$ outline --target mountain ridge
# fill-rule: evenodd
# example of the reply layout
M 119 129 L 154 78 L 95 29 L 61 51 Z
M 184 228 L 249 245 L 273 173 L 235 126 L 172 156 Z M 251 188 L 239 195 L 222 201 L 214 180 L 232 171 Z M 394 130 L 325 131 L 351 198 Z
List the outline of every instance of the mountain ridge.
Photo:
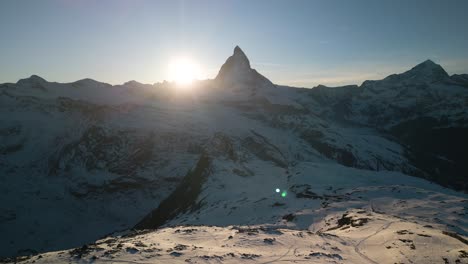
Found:
M 111 86 L 93 80 L 61 84 L 43 81 L 37 76 L 26 82 L 0 85 L 0 181 L 0 199 L 5 202 L 0 205 L 0 231 L 5 239 L 0 248 L 0 256 L 22 255 L 28 249 L 42 252 L 79 246 L 118 230 L 130 229 L 147 218 L 146 227 L 159 227 L 162 233 L 168 225 L 214 225 L 224 227 L 232 225 L 288 228 L 289 232 L 313 232 L 329 217 L 347 224 L 341 225 L 361 236 L 366 228 L 377 228 L 381 217 L 398 217 L 407 221 L 418 221 L 418 229 L 430 224 L 443 237 L 442 230 L 464 237 L 468 236 L 468 223 L 465 210 L 468 168 L 465 164 L 468 143 L 465 136 L 468 132 L 468 90 L 461 84 L 465 75 L 456 76 L 457 81 L 426 81 L 427 74 L 438 68 L 428 61 L 415 70 L 423 72 L 422 82 L 392 81 L 378 81 L 363 87 L 351 86 L 332 88 L 321 86 L 311 89 L 300 89 L 275 85 L 251 68 L 245 53 L 238 47 L 225 64 L 239 63 L 242 74 L 226 65 L 220 78 L 196 83 L 193 90 L 181 91 L 172 82 L 146 86 L 135 82 Z M 210 160 L 209 172 L 197 188 L 190 189 L 191 176 L 203 154 Z M 363 230 L 343 214 L 356 215 L 352 208 L 372 215 Z M 173 209 L 154 223 L 149 216 L 161 207 Z M 182 202 L 174 201 L 187 189 L 194 191 Z M 347 232 L 324 231 L 345 238 Z M 457 250 L 445 256 L 455 262 Z M 415 240 L 415 247 L 424 247 Z M 437 69 L 434 79 L 440 77 Z
M 224 82 L 239 82 L 257 80 L 273 85 L 273 83 L 250 66 L 250 61 L 242 49 L 238 46 L 236 46 L 233 51 L 233 55 L 227 58 L 225 62 L 221 67 L 217 75 L 212 80 L 223 83 Z M 467 82 L 466 79 L 465 74 L 453 74 L 452 76 L 448 75 L 443 67 L 429 59 L 426 60 L 417 64 L 410 69 L 402 73 L 389 75 L 380 80 L 366 80 L 358 87 L 364 87 L 371 83 L 378 81 L 393 81 L 398 80 L 401 78 L 406 79 L 421 76 L 421 78 L 428 78 L 427 82 L 442 81 L 446 81 L 453 78 L 456 84 L 457 80 L 463 83 Z M 49 82 L 37 75 L 31 75 L 30 77 L 21 79 L 16 83 L 25 81 L 42 82 Z M 84 78 L 70 83 L 77 83 L 85 81 L 92 81 L 98 83 L 110 85 L 107 83 L 88 78 Z M 136 84 L 150 85 L 133 80 L 120 84 L 112 85 L 110 86 L 118 86 L 138 83 Z M 315 87 L 329 87 L 325 85 L 319 85 Z M 308 88 L 313 90 L 314 87 Z M 425 80 L 417 80 L 420 82 Z M 289 86 L 289 87 L 296 88 L 296 87 Z

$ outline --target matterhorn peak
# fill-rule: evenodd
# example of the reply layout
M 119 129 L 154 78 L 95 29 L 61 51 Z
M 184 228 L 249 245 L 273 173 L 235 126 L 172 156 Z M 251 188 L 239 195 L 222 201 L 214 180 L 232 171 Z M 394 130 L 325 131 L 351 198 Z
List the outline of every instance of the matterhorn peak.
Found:
M 249 59 L 238 45 L 234 49 L 233 55 L 230 56 L 222 66 L 218 74 L 215 79 L 216 81 L 221 82 L 228 85 L 233 84 L 248 84 L 249 86 L 268 85 L 272 85 L 272 83 L 266 78 L 255 70 L 251 68 Z
M 238 45 L 234 48 L 234 52 L 232 56 L 230 56 L 222 66 L 215 80 L 223 80 L 230 79 L 235 76 L 240 77 L 244 75 L 248 75 L 252 69 L 251 69 L 249 60 L 245 54 Z
M 236 62 L 237 62 L 249 68 L 250 70 L 250 64 L 249 60 L 245 54 L 239 46 L 236 46 L 234 50 L 233 56 L 231 57 L 235 58 Z

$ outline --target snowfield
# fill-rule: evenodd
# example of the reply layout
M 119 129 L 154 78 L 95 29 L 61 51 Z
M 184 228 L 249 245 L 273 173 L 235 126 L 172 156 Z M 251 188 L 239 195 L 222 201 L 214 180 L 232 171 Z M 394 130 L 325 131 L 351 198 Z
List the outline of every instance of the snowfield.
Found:
M 317 231 L 291 229 L 286 227 L 257 225 L 216 227 L 217 226 L 178 226 L 165 228 L 154 231 L 141 231 L 106 237 L 91 244 L 70 250 L 46 253 L 31 257 L 20 258 L 21 263 L 66 263 L 70 262 L 83 263 L 445 263 L 467 263 L 468 254 L 466 240 L 454 233 L 439 230 L 430 225 L 424 225 L 400 218 L 365 210 L 351 210 L 344 213 L 330 215 L 325 221 L 317 223 Z
M 215 79 L 195 82 L 191 89 L 177 89 L 173 83 L 143 84 L 133 81 L 114 86 L 88 79 L 66 84 L 49 82 L 36 76 L 0 85 L 0 253 L 5 263 L 246 263 L 468 263 L 468 137 L 468 83 L 464 75 L 449 76 L 440 65 L 426 61 L 404 73 L 392 75 L 380 81 L 366 81 L 360 86 L 300 88 L 277 86 L 253 69 L 242 50 L 237 46 Z

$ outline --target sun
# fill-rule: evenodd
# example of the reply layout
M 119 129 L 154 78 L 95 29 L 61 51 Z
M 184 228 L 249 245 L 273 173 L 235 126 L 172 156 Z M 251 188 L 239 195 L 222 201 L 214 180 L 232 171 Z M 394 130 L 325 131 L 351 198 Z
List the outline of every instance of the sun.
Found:
M 192 60 L 188 58 L 184 57 L 179 57 L 171 60 L 169 64 L 169 77 L 171 81 L 175 81 L 179 85 L 190 85 L 193 81 L 199 77 L 200 71 L 200 67 Z

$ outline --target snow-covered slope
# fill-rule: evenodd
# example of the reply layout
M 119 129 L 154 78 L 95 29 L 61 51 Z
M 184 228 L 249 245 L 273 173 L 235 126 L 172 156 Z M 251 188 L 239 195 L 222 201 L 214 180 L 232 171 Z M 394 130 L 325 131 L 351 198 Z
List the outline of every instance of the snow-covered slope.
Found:
M 292 229 L 284 227 L 245 226 L 211 227 L 213 226 L 179 227 L 166 228 L 151 232 L 139 232 L 103 238 L 95 243 L 71 250 L 54 252 L 23 258 L 24 263 L 62 263 L 69 262 L 92 263 L 122 262 L 129 263 L 282 263 L 467 263 L 468 253 L 465 241 L 453 233 L 442 231 L 429 225 L 422 224 L 363 210 L 350 210 L 345 213 L 334 215 L 316 226 L 325 226 L 318 231 Z
M 405 147 L 405 155 L 414 165 L 420 169 L 419 173 L 411 173 L 434 181 L 445 186 L 466 191 L 467 187 L 468 163 L 468 155 L 465 150 L 468 146 L 468 140 L 466 136 L 468 132 L 468 94 L 463 75 L 455 75 L 450 77 L 440 65 L 428 60 L 403 73 L 391 75 L 382 80 L 376 81 L 366 81 L 359 87 L 342 87 L 336 88 L 318 87 L 306 92 L 321 108 L 319 114 L 333 120 L 376 128 L 400 144 Z
M 172 82 L 147 85 L 133 81 L 114 86 L 87 79 L 65 84 L 47 82 L 36 75 L 13 84 L 0 84 L 0 231 L 1 235 L 0 256 L 24 255 L 79 246 L 116 231 L 131 229 L 164 228 L 159 231 L 137 235 L 143 244 L 157 244 L 156 240 L 171 240 L 151 251 L 128 245 L 134 237 L 111 238 L 117 242 L 102 246 L 106 250 L 90 247 L 83 253 L 53 253 L 28 259 L 46 262 L 80 261 L 96 253 L 97 260 L 114 257 L 126 261 L 184 261 L 189 258 L 200 263 L 221 260 L 228 262 L 286 260 L 321 260 L 347 263 L 382 262 L 381 258 L 399 249 L 391 263 L 409 260 L 419 262 L 421 257 L 466 261 L 459 256 L 466 249 L 468 196 L 436 184 L 467 191 L 466 142 L 468 92 L 465 75 L 450 76 L 437 64 L 427 61 L 402 74 L 390 76 L 380 81 L 369 81 L 360 86 L 330 88 L 322 86 L 310 89 L 277 86 L 253 69 L 245 53 L 237 46 L 214 80 L 195 82 L 191 89 L 179 89 Z M 212 254 L 198 248 L 202 244 L 192 243 L 182 257 L 167 251 L 172 243 L 189 244 L 174 234 L 177 230 L 163 227 L 175 225 L 214 225 L 219 227 L 197 227 L 214 240 L 203 242 Z M 238 232 L 232 226 L 255 225 L 259 231 L 258 237 L 246 236 L 227 240 L 244 249 L 235 251 L 222 248 L 216 237 Z M 346 212 L 354 217 L 364 213 L 368 219 L 365 226 L 329 229 Z M 429 232 L 443 252 L 428 252 L 420 243 L 429 243 L 418 232 Z M 310 242 L 321 245 L 326 237 L 331 237 L 330 243 L 339 247 L 337 253 L 327 247 L 308 248 Z M 374 248 L 373 240 L 383 235 L 391 248 Z M 271 243 L 265 228 L 282 230 Z M 397 231 L 409 228 L 413 229 L 401 242 Z M 207 239 L 191 233 L 184 239 Z M 409 240 L 415 241 L 417 251 L 412 251 Z M 300 245 L 294 250 L 288 243 Z M 309 236 L 304 241 L 299 233 Z
M 361 172 L 343 168 L 338 169 L 333 166 L 322 168 L 316 164 L 309 164 L 322 171 L 314 182 L 315 188 L 308 184 L 304 189 L 295 188 L 295 194 L 282 198 L 271 194 L 269 200 L 276 203 L 257 207 L 249 212 L 245 212 L 249 206 L 243 201 L 238 202 L 240 211 L 244 208 L 244 217 L 238 218 L 230 213 L 218 215 L 203 212 L 196 215 L 207 219 L 198 219 L 204 225 L 176 226 L 152 230 L 120 232 L 78 248 L 18 258 L 21 263 L 62 263 L 66 262 L 91 263 L 123 262 L 132 263 L 299 263 L 468 263 L 468 240 L 458 233 L 467 231 L 466 210 L 467 199 L 450 190 L 434 191 L 440 188 L 416 179 L 412 182 L 406 182 L 407 177 L 396 175 L 397 180 L 391 183 L 392 175 L 367 175 L 360 177 Z M 275 216 L 260 224 L 211 226 L 211 222 L 231 221 L 243 222 L 245 217 L 261 216 Z M 334 190 L 330 183 L 343 182 L 344 190 Z M 464 226 L 463 230 L 454 231 L 446 228 L 453 225 Z M 310 177 L 297 176 L 310 184 Z M 409 185 L 399 185 L 401 179 Z

